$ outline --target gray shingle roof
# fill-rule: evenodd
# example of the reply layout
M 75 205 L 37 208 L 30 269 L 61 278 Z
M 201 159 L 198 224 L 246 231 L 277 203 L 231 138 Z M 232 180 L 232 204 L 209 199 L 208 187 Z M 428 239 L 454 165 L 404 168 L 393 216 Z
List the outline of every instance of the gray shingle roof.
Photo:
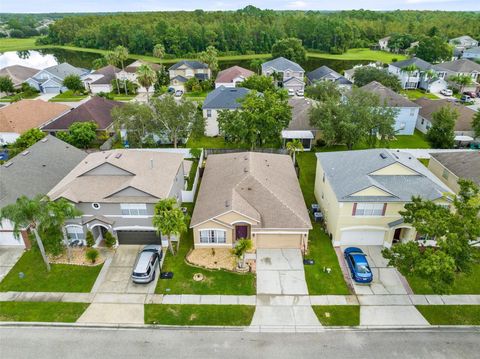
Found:
M 306 73 L 306 77 L 312 82 L 321 80 L 328 76 L 329 78 L 333 78 L 338 84 L 352 84 L 352 83 L 337 72 L 324 65 L 310 72 Z
M 343 202 L 377 202 L 403 202 L 410 201 L 412 196 L 419 196 L 428 200 L 434 200 L 442 197 L 443 192 L 452 192 L 422 164 L 411 155 L 405 152 L 399 152 L 386 149 L 372 149 L 368 150 L 316 153 L 317 158 L 320 162 L 330 185 L 335 193 L 338 201 Z M 399 163 L 417 173 L 419 175 L 372 175 L 372 173 L 395 163 Z M 392 195 L 389 196 L 351 196 L 355 193 L 373 186 Z
M 46 137 L 27 149 L 28 153 L 24 155 L 20 153 L 6 163 L 0 166 L 0 208 L 15 202 L 17 198 L 23 195 L 28 197 L 32 197 L 38 194 L 46 194 L 81 161 L 86 157 L 86 153 L 50 135 Z
M 267 68 L 272 68 L 276 71 L 284 71 L 288 70 L 295 71 L 304 71 L 304 69 L 298 64 L 294 62 L 283 57 L 279 57 L 277 58 L 266 62 L 262 64 L 262 70 L 269 69 Z
M 238 87 L 234 88 L 227 88 L 223 86 L 220 86 L 208 94 L 203 104 L 203 109 L 235 109 L 240 107 L 241 105 L 239 101 L 245 97 L 248 94 L 249 90 L 245 88 Z
M 435 66 L 436 68 L 440 70 L 444 69 L 446 70 L 455 72 L 466 73 L 475 71 L 480 72 L 480 64 L 477 63 L 473 61 L 466 59 L 459 59 L 457 60 L 441 63 Z
M 480 46 L 476 46 L 478 47 L 469 48 L 471 49 L 465 50 L 465 52 L 466 52 L 474 54 L 480 54 Z
M 169 70 L 175 70 L 179 67 L 183 65 L 187 65 L 189 67 L 193 69 L 203 69 L 208 68 L 208 65 L 202 62 L 198 61 L 195 61 L 183 60 L 176 63 L 169 68 Z
M 421 107 L 413 102 L 409 100 L 405 97 L 395 92 L 389 88 L 375 81 L 373 81 L 368 84 L 360 88 L 360 89 L 365 91 L 374 93 L 378 95 L 381 102 L 391 107 L 406 107 L 410 108 L 415 107 Z
M 464 179 L 469 179 L 475 182 L 480 186 L 480 151 L 467 151 L 465 152 L 458 152 L 436 153 L 432 153 L 431 156 L 441 163 L 445 167 L 457 176 Z
M 75 67 L 67 63 L 62 63 L 57 65 L 49 67 L 45 69 L 44 70 L 59 78 L 63 80 L 66 76 L 72 75 L 76 75 L 81 76 L 89 72 L 88 71 L 88 70 Z
M 413 65 L 417 66 L 420 70 L 425 71 L 430 69 L 434 66 L 433 65 L 419 58 L 415 57 L 401 61 L 396 62 L 389 64 L 391 65 L 398 68 L 402 69 L 408 66 Z

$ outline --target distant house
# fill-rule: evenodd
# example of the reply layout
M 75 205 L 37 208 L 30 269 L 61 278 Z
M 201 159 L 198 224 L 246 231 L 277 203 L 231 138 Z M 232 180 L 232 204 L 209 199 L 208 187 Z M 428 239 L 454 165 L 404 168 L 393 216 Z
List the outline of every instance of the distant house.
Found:
M 38 69 L 28 67 L 20 65 L 14 65 L 8 66 L 0 69 L 0 77 L 9 77 L 12 81 L 15 88 L 17 89 L 21 87 L 22 83 L 27 82 L 25 81 L 39 72 Z
M 310 72 L 306 73 L 307 83 L 308 85 L 312 85 L 316 82 L 321 81 L 330 81 L 334 82 L 340 86 L 338 87 L 351 87 L 352 82 L 348 80 L 337 72 L 324 65 Z
M 385 86 L 375 81 L 373 81 L 359 89 L 376 94 L 380 99 L 381 103 L 384 103 L 386 106 L 398 109 L 399 111 L 396 117 L 394 128 L 397 134 L 402 135 L 412 135 L 414 132 L 420 106 L 397 93 Z
M 389 36 L 382 38 L 378 40 L 378 46 L 379 50 L 384 51 L 390 51 L 390 47 L 389 49 L 388 45 L 390 38 L 390 36 Z
M 287 128 L 283 129 L 281 134 L 284 145 L 289 142 L 296 139 L 301 140 L 304 150 L 311 150 L 315 140 L 319 138 L 319 131 L 310 124 L 310 117 L 309 115 L 314 103 L 314 101 L 308 98 L 300 97 L 290 98 L 288 102 L 291 107 L 292 114 L 292 118 Z
M 12 143 L 22 134 L 32 128 L 39 128 L 46 123 L 51 121 L 59 117 L 70 110 L 70 107 L 63 104 L 52 102 L 47 102 L 40 100 L 30 100 L 24 99 L 0 108 L 0 145 Z
M 190 79 L 194 77 L 201 81 L 207 80 L 211 78 L 211 71 L 207 64 L 199 61 L 193 61 L 183 60 L 173 65 L 168 69 L 169 73 L 170 81 L 170 86 L 177 90 L 184 90 L 184 84 Z
M 420 88 L 430 92 L 439 92 L 443 89 L 447 88 L 447 83 L 445 80 L 445 75 L 442 71 L 438 71 L 437 65 L 433 65 L 417 57 L 414 57 L 409 59 L 391 63 L 388 67 L 388 72 L 395 75 L 399 78 L 401 85 L 403 89 L 413 89 Z M 409 70 L 410 66 L 413 69 Z
M 206 121 L 205 135 L 210 136 L 216 136 L 220 134 L 218 124 L 218 115 L 221 110 L 235 110 L 241 107 L 240 101 L 248 94 L 249 90 L 241 87 L 229 88 L 221 86 L 210 92 L 205 99 L 202 108 L 204 117 Z
M 234 66 L 221 71 L 217 75 L 215 82 L 215 89 L 221 86 L 228 87 L 235 87 L 249 77 L 255 74 L 254 72 L 239 66 Z
M 113 89 L 111 84 L 116 78 L 116 74 L 122 70 L 112 65 L 108 65 L 97 70 L 88 75 L 84 80 L 85 87 L 93 94 L 104 93 L 110 93 Z
M 138 84 L 136 71 L 141 65 L 145 65 L 149 66 L 152 70 L 156 71 L 160 71 L 162 67 L 161 65 L 149 62 L 142 60 L 136 60 L 136 61 L 127 66 L 124 70 L 121 70 L 115 73 L 118 80 L 127 80 L 132 82 L 138 85 L 137 92 L 143 93 L 147 91 L 147 89 L 143 87 Z M 154 91 L 154 86 L 152 86 L 148 89 L 149 93 Z
M 475 47 L 479 46 L 479 42 L 471 37 L 467 35 L 466 36 L 462 36 L 449 40 L 449 44 L 454 47 L 454 56 L 456 57 L 461 57 L 465 50 Z
M 474 138 L 475 136 L 472 126 L 472 122 L 476 113 L 477 112 L 463 105 L 451 101 L 447 99 L 433 100 L 423 98 L 413 101 L 420 107 L 419 114 L 416 125 L 416 128 L 425 134 L 431 127 L 434 122 L 433 114 L 439 111 L 443 107 L 448 107 L 455 110 L 458 114 L 458 118 L 455 124 L 454 132 L 456 136 L 468 136 Z
M 97 132 L 105 132 L 110 135 L 114 132 L 113 127 L 113 120 L 111 114 L 112 109 L 115 107 L 124 105 L 124 103 L 103 98 L 98 96 L 95 96 L 90 99 L 79 106 L 66 113 L 42 126 L 41 125 L 41 130 L 54 135 L 59 131 L 66 131 L 74 122 L 93 122 L 98 125 Z
M 76 67 L 75 67 L 67 63 L 63 63 L 49 67 L 39 71 L 34 75 L 25 81 L 33 87 L 43 93 L 58 93 L 68 90 L 63 84 L 63 80 L 70 75 L 78 75 L 82 80 L 91 72 L 88 70 Z
M 0 208 L 14 203 L 20 196 L 24 195 L 30 198 L 40 194 L 46 194 L 65 176 L 80 162 L 86 157 L 86 153 L 52 136 L 47 136 L 16 156 L 0 166 Z M 8 221 L 3 221 L 0 230 L 0 246 L 18 246 L 22 247 L 29 246 L 28 236 L 26 231 L 22 230 L 19 240 L 14 236 L 12 223 Z
M 430 171 L 436 175 L 440 180 L 456 193 L 458 193 L 460 189 L 458 182 L 459 179 L 466 179 L 471 180 L 480 186 L 480 151 L 467 151 L 465 152 L 455 152 L 433 153 L 432 152 L 428 167 Z
M 462 57 L 466 59 L 469 59 L 476 60 L 480 59 L 480 47 L 478 46 L 466 50 L 464 51 Z
M 279 86 L 284 88 L 288 90 L 291 89 L 295 91 L 300 90 L 304 90 L 305 83 L 304 82 L 304 76 L 305 72 L 303 68 L 298 64 L 283 57 L 279 57 L 277 58 L 266 62 L 262 64 L 262 75 L 269 76 L 273 76 L 275 73 L 278 78 L 276 79 Z
M 451 76 L 461 75 L 470 76 L 473 81 L 471 85 L 464 86 L 464 90 L 475 91 L 478 84 L 480 80 L 480 64 L 470 60 L 466 59 L 458 59 L 456 60 L 442 63 L 435 65 L 437 72 L 442 73 L 444 78 L 446 79 L 450 86 L 457 87 L 459 86 L 450 80 Z
M 361 68 L 366 67 L 373 67 L 379 69 L 383 69 L 383 66 L 380 64 L 382 63 L 370 63 L 366 65 L 357 65 L 350 69 L 348 69 L 344 71 L 344 78 L 353 83 L 354 83 L 354 79 L 355 71 Z

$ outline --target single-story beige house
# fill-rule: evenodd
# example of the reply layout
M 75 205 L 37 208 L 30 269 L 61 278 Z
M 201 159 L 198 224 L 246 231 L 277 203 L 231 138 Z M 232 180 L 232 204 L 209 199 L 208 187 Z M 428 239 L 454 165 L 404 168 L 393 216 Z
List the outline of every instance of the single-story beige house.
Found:
M 312 226 L 291 158 L 286 155 L 248 152 L 208 155 L 202 182 L 190 226 L 193 230 L 195 248 L 226 247 L 233 247 L 238 239 L 252 239 L 256 248 L 298 248 L 304 251 L 308 245 L 308 234 Z

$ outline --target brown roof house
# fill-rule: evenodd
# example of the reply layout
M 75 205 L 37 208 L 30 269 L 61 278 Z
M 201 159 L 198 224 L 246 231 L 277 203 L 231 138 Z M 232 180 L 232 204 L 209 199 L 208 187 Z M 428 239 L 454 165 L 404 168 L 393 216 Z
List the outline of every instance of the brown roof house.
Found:
M 124 68 L 126 69 L 120 71 L 116 73 L 116 77 L 121 80 L 128 80 L 137 84 L 138 85 L 136 72 L 138 68 L 142 65 L 147 65 L 153 69 L 151 70 L 157 71 L 161 71 L 162 66 L 158 64 L 149 62 L 142 60 L 136 60 L 131 64 Z M 147 92 L 147 89 L 141 86 L 139 86 L 137 91 L 141 93 Z M 152 85 L 148 90 L 148 91 L 153 93 L 154 89 Z
M 22 83 L 23 83 L 29 78 L 30 78 L 40 71 L 37 69 L 24 66 L 20 65 L 11 65 L 13 66 L 8 66 L 4 68 L 0 69 L 0 76 L 4 77 L 5 76 L 11 79 L 13 83 L 15 88 L 20 88 Z
M 184 177 L 183 154 L 157 151 L 126 149 L 97 152 L 90 154 L 82 161 L 53 188 L 48 194 L 53 201 L 63 197 L 73 203 L 84 214 L 80 217 L 69 221 L 66 227 L 68 233 L 77 233 L 79 238 L 85 238 L 86 232 L 91 230 L 98 244 L 107 231 L 117 237 L 119 244 L 143 244 L 160 243 L 161 239 L 156 233 L 155 229 L 152 225 L 152 218 L 155 204 L 161 199 L 174 198 L 181 204 L 182 190 L 185 184 Z
M 461 152 L 454 152 L 432 153 L 428 168 L 433 173 L 445 184 L 457 194 L 459 190 L 458 179 L 466 179 L 471 180 L 480 186 L 480 151 L 463 151 Z
M 40 100 L 29 100 L 25 99 L 20 101 L 12 103 L 4 107 L 0 108 L 0 144 L 6 144 L 13 143 L 22 134 L 28 130 L 34 128 L 39 128 L 44 124 L 57 118 L 70 110 L 70 107 L 62 104 L 51 102 L 47 102 Z
M 102 92 L 107 93 L 112 92 L 113 89 L 111 85 L 112 81 L 116 79 L 116 74 L 120 72 L 120 69 L 112 65 L 108 65 L 97 70 L 88 75 L 88 77 L 83 80 L 86 88 L 93 94 L 97 94 Z
M 473 139 L 475 136 L 472 126 L 472 122 L 476 112 L 473 110 L 467 107 L 447 99 L 433 100 L 422 98 L 414 101 L 421 107 L 419 113 L 416 125 L 416 127 L 420 132 L 426 133 L 433 123 L 433 114 L 445 106 L 455 109 L 457 111 L 458 115 L 454 130 L 456 136 L 467 136 Z
M 95 96 L 86 102 L 57 118 L 42 126 L 41 129 L 45 132 L 53 134 L 59 131 L 64 131 L 68 129 L 70 125 L 76 122 L 95 122 L 98 126 L 97 131 L 102 131 L 113 132 L 113 120 L 111 114 L 111 110 L 115 107 L 124 105 L 124 103 L 103 98 L 104 97 Z
M 299 97 L 292 97 L 287 101 L 291 107 L 292 114 L 292 118 L 287 128 L 282 131 L 282 138 L 285 146 L 287 142 L 297 139 L 301 141 L 303 146 L 304 150 L 311 150 L 314 140 L 319 139 L 320 135 L 319 131 L 310 124 L 310 111 L 314 105 L 315 101 L 309 98 Z
M 253 71 L 243 68 L 239 66 L 234 66 L 221 71 L 217 75 L 215 82 L 215 89 L 221 86 L 228 87 L 235 87 L 242 82 L 247 78 L 255 74 Z
M 233 247 L 238 239 L 251 239 L 257 249 L 274 248 L 274 249 L 295 248 L 306 250 L 308 243 L 308 234 L 312 226 L 291 158 L 287 155 L 248 152 L 238 153 L 209 155 L 190 226 L 193 230 L 195 248 L 224 247 Z

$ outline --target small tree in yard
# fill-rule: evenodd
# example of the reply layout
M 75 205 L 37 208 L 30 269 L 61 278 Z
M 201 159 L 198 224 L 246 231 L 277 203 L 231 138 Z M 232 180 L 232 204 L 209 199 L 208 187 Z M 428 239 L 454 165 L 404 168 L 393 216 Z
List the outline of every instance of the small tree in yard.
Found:
M 158 58 L 161 59 L 165 56 L 165 48 L 163 44 L 156 44 L 153 49 L 153 56 Z
M 63 81 L 63 85 L 73 92 L 74 95 L 78 93 L 79 92 L 84 90 L 84 86 L 80 76 L 76 75 L 69 75 L 65 77 Z
M 86 258 L 93 264 L 95 263 L 99 256 L 99 251 L 93 248 L 89 248 L 86 252 Z
M 272 47 L 272 57 L 275 58 L 280 57 L 284 57 L 294 62 L 303 62 L 306 58 L 306 51 L 302 44 L 301 40 L 297 38 L 284 38 L 286 39 L 277 40 Z
M 455 83 L 459 86 L 459 89 L 460 93 L 463 93 L 464 88 L 469 85 L 473 83 L 473 80 L 471 76 L 467 75 L 458 74 L 454 76 L 452 76 L 448 79 L 452 81 Z
M 93 233 L 90 231 L 88 231 L 86 235 L 86 243 L 87 247 L 93 247 L 93 246 L 95 243 L 94 236 L 93 238 Z
M 14 85 L 11 79 L 7 76 L 0 76 L 0 92 L 4 92 L 8 94 L 6 95 L 13 93 L 15 89 L 14 90 Z
M 32 128 L 21 135 L 16 139 L 14 143 L 9 146 L 9 153 L 10 157 L 14 157 L 17 154 L 23 151 L 37 142 L 46 136 L 46 134 L 37 128 Z
M 436 240 L 436 247 L 421 247 L 414 241 L 395 245 L 390 249 L 384 249 L 383 254 L 385 258 L 389 260 L 389 265 L 395 266 L 404 276 L 415 276 L 425 280 L 435 293 L 448 293 L 455 280 L 455 274 L 459 272 L 470 272 L 472 265 L 476 260 L 474 245 L 479 244 L 480 230 L 480 189 L 474 182 L 466 180 L 459 180 L 460 190 L 458 196 L 449 199 L 453 202 L 454 210 L 440 206 L 431 201 L 426 201 L 418 197 L 413 197 L 412 202 L 405 205 L 405 211 L 400 212 L 405 222 L 410 224 L 420 233 Z
M 143 64 L 136 69 L 137 80 L 140 85 L 146 89 L 147 98 L 147 102 L 149 98 L 149 88 L 154 85 L 157 79 L 157 74 L 149 65 Z
M 152 221 L 153 226 L 156 230 L 158 235 L 164 234 L 168 239 L 168 246 L 171 253 L 175 256 L 175 251 L 174 251 L 171 238 L 173 235 L 177 236 L 177 251 L 178 251 L 180 240 L 180 235 L 187 231 L 187 224 L 188 216 L 186 216 L 178 206 L 177 201 L 173 198 L 168 198 L 159 201 L 155 206 L 154 211 L 154 215 Z
M 98 127 L 96 123 L 92 122 L 75 122 L 69 127 L 68 132 L 59 132 L 57 136 L 64 141 L 69 143 L 76 147 L 83 148 L 88 148 L 91 144 L 97 137 L 96 131 Z
M 207 64 L 212 72 L 213 73 L 215 73 L 218 69 L 219 68 L 218 63 L 218 53 L 217 49 L 213 46 L 208 46 L 205 51 L 204 51 L 199 54 L 199 60 Z
M 433 148 L 447 149 L 453 147 L 454 143 L 455 134 L 454 133 L 455 124 L 458 117 L 458 113 L 456 109 L 445 106 L 438 111 L 432 114 L 433 122 L 432 127 L 428 130 L 427 135 L 427 139 L 431 144 Z
M 152 127 L 152 113 L 150 108 L 148 105 L 134 102 L 130 102 L 122 106 L 117 106 L 112 109 L 111 113 L 114 126 L 117 131 L 126 131 L 126 136 L 128 140 L 130 147 L 135 147 L 142 148 L 143 145 L 149 134 Z
M 106 232 L 104 236 L 105 246 L 106 244 L 107 248 L 112 248 L 116 243 L 117 242 L 115 238 L 110 232 Z
M 245 262 L 245 253 L 250 250 L 252 249 L 252 241 L 249 239 L 239 239 L 232 250 L 232 252 L 237 258 L 238 267 L 243 269 Z
M 300 151 L 304 148 L 301 141 L 298 139 L 293 139 L 295 140 L 291 141 L 286 144 L 286 148 L 288 152 L 292 157 L 293 161 L 294 164 L 295 162 L 295 157 L 296 151 Z

